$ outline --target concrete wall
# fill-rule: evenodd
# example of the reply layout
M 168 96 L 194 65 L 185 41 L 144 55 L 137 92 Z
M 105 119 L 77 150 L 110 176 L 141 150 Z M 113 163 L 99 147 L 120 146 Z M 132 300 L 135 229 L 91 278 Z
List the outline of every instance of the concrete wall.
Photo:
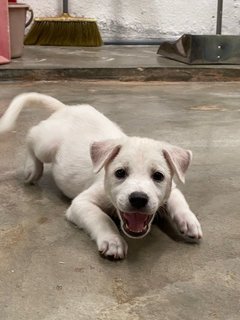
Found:
M 69 0 L 69 5 L 70 13 L 74 15 L 81 16 L 92 17 L 97 19 L 103 38 L 108 39 L 121 38 L 130 39 L 158 38 L 163 36 L 168 37 L 178 36 L 183 33 L 188 33 L 211 34 L 215 32 L 217 4 L 217 0 L 143 0 L 139 1 L 133 0 L 94 0 L 83 1 L 75 0 Z M 224 0 L 223 33 L 230 34 L 240 34 L 240 0 Z M 48 16 L 60 14 L 62 6 L 62 0 L 19 0 L 19 2 L 25 2 L 32 6 L 36 16 Z

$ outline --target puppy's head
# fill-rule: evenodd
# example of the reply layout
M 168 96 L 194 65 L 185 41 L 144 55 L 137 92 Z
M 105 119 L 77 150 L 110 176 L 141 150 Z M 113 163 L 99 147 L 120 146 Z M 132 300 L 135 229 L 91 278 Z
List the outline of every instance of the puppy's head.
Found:
M 99 172 L 104 166 L 105 170 L 105 190 L 116 209 L 121 222 L 122 229 L 127 236 L 135 238 L 139 238 L 145 236 L 149 231 L 155 215 L 158 210 L 168 199 L 171 190 L 173 174 L 176 174 L 180 181 L 184 183 L 184 176 L 191 160 L 191 152 L 169 144 L 145 138 L 129 137 L 119 139 L 96 142 L 91 145 L 91 156 L 95 173 Z

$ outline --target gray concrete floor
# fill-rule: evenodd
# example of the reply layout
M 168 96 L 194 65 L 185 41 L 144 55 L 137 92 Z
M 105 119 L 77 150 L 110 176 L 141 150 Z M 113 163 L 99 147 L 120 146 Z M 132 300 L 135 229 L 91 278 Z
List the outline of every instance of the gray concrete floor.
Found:
M 13 59 L 10 64 L 0 65 L 0 80 L 24 80 L 28 81 L 33 80 L 59 80 L 82 79 L 101 80 L 105 79 L 127 81 L 218 81 L 240 81 L 240 65 L 189 65 L 176 61 L 165 58 L 157 54 L 158 46 L 152 45 L 146 46 L 104 46 L 95 48 L 65 47 L 25 46 L 23 56 L 17 59 Z
M 139 68 L 155 67 L 164 68 L 169 67 L 192 68 L 192 66 L 181 62 L 165 58 L 157 54 L 159 46 L 155 45 L 143 45 L 139 46 L 133 45 L 107 45 L 100 47 L 82 47 L 40 46 L 25 46 L 22 57 L 17 59 L 13 59 L 11 64 L 1 66 L 1 69 L 29 69 L 36 68 L 43 69 L 47 68 L 49 69 L 64 68 L 67 66 L 62 63 L 63 60 L 67 61 L 68 68 L 111 68 L 115 67 L 120 68 L 127 68 L 132 67 Z M 229 69 L 240 69 L 240 65 L 225 65 Z M 215 65 L 214 67 L 218 69 L 224 67 L 221 65 Z M 213 65 L 205 65 L 204 68 L 211 68 Z M 194 68 L 200 68 L 203 66 L 195 65 Z
M 129 241 L 129 256 L 124 262 L 113 262 L 103 259 L 98 255 L 95 245 L 85 233 L 75 228 L 66 221 L 63 215 L 68 203 L 56 188 L 48 171 L 37 186 L 23 186 L 21 172 L 24 155 L 24 141 L 27 129 L 50 114 L 45 110 L 27 109 L 21 114 L 16 131 L 0 141 L 0 318 L 4 320 L 56 320 L 60 319 L 137 320 L 169 319 L 200 320 L 210 319 L 237 320 L 240 316 L 240 216 L 239 212 L 240 104 L 240 83 L 149 83 L 145 84 L 123 83 L 65 82 L 21 83 L 0 83 L 0 108 L 2 112 L 15 95 L 27 91 L 37 91 L 52 95 L 69 104 L 84 102 L 90 103 L 121 125 L 128 134 L 145 136 L 168 141 L 193 150 L 194 160 L 188 173 L 186 185 L 182 188 L 192 208 L 200 219 L 205 237 L 200 245 L 192 245 L 173 240 L 155 225 L 146 239 Z

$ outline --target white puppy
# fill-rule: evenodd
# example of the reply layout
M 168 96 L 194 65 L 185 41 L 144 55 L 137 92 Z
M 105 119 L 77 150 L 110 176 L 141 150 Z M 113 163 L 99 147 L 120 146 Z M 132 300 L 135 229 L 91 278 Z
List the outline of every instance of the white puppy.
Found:
M 19 114 L 23 107 L 42 106 L 47 107 L 56 111 L 48 119 L 41 122 L 30 130 L 27 137 L 27 154 L 25 168 L 25 180 L 29 183 L 34 183 L 42 176 L 44 163 L 51 163 L 53 175 L 57 185 L 67 197 L 74 199 L 66 214 L 67 219 L 87 231 L 96 242 L 98 249 L 104 255 L 119 259 L 125 258 L 127 251 L 127 245 L 110 216 L 117 214 L 121 223 L 121 229 L 128 237 L 139 238 L 145 236 L 149 231 L 155 215 L 162 206 L 166 207 L 170 217 L 177 227 L 179 231 L 187 237 L 198 239 L 202 237 L 201 227 L 196 217 L 190 209 L 183 195 L 175 186 L 172 180 L 174 173 L 182 183 L 185 173 L 191 161 L 191 152 L 166 143 L 144 138 L 126 136 L 118 126 L 92 107 L 87 105 L 66 106 L 59 101 L 51 97 L 36 93 L 27 93 L 18 96 L 13 100 L 8 109 L 0 120 L 0 133 L 8 132 L 12 129 Z

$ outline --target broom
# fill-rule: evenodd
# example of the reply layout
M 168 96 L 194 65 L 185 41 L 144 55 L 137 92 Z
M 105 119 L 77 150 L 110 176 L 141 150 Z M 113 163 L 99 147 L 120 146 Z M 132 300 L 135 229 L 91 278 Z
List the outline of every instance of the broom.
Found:
M 102 45 L 102 41 L 100 33 L 95 19 L 91 19 L 79 17 L 73 17 L 69 15 L 68 10 L 68 0 L 63 0 L 63 14 L 59 17 L 36 18 L 29 32 L 25 38 L 24 44 L 29 45 L 37 45 L 60 46 L 90 46 L 94 47 Z

